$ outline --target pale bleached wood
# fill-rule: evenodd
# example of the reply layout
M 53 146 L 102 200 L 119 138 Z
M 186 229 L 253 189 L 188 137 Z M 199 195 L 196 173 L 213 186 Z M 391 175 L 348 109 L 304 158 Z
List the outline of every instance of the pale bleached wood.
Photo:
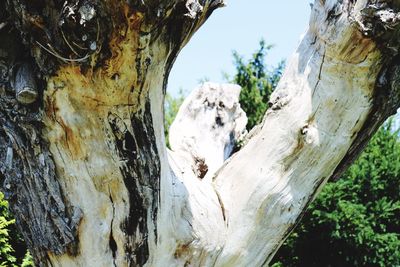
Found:
M 214 232 L 215 236 L 225 236 L 224 244 L 213 266 L 261 266 L 267 264 L 299 219 L 307 206 L 329 178 L 338 174 L 343 165 L 349 164 L 352 158 L 360 148 L 360 140 L 369 138 L 384 117 L 395 111 L 394 107 L 376 113 L 378 94 L 390 105 L 398 106 L 398 89 L 395 85 L 385 89 L 376 84 L 391 61 L 386 58 L 386 51 L 378 41 L 366 36 L 376 34 L 375 24 L 365 23 L 375 15 L 377 24 L 391 19 L 395 22 L 397 14 L 386 6 L 377 8 L 366 1 L 358 1 L 354 6 L 351 2 L 323 1 L 315 1 L 309 27 L 296 52 L 292 57 L 276 90 L 271 97 L 270 108 L 265 117 L 263 123 L 254 130 L 243 148 L 229 160 L 217 173 L 212 182 L 221 203 L 225 218 L 225 227 L 222 232 Z M 192 255 L 189 259 L 198 263 L 202 258 Z M 210 146 L 201 149 L 213 151 L 215 145 L 211 142 Z M 191 120 L 187 113 L 184 119 L 178 116 L 177 121 Z M 186 122 L 188 130 L 192 128 L 192 122 Z M 179 133 L 178 137 L 186 134 L 187 130 Z M 395 97 L 394 101 L 390 100 L 390 93 Z M 385 17 L 380 21 L 378 13 Z M 185 129 L 183 124 L 179 129 Z
M 227 239 L 215 266 L 259 266 L 267 264 L 301 216 L 307 206 L 330 177 L 335 174 L 338 165 L 351 160 L 345 158 L 351 148 L 355 149 L 355 140 L 363 138 L 359 133 L 369 136 L 377 128 L 369 121 L 374 114 L 377 95 L 386 93 L 377 91 L 377 82 L 386 63 L 384 52 L 377 40 L 368 38 L 363 26 L 369 17 L 363 14 L 370 8 L 377 21 L 367 25 L 374 30 L 374 23 L 380 24 L 377 12 L 394 12 L 386 6 L 374 9 L 369 1 L 357 1 L 354 5 L 349 1 L 315 1 L 312 12 L 309 29 L 303 38 L 297 50 L 290 60 L 276 91 L 272 94 L 269 109 L 261 126 L 242 150 L 226 163 L 214 179 L 214 184 L 226 211 Z M 398 94 L 398 88 L 391 88 L 392 91 Z M 369 134 L 365 132 L 364 128 L 369 128 Z M 395 105 L 399 105 L 398 98 Z
M 247 122 L 246 116 L 244 112 L 240 107 L 239 101 L 240 87 L 236 85 L 230 84 L 205 83 L 197 88 L 186 98 L 169 130 L 171 149 L 176 157 L 179 157 L 178 164 L 183 166 L 185 163 L 191 167 L 198 179 L 208 178 L 212 177 L 217 169 L 222 166 L 223 162 L 229 158 L 238 141 L 244 135 Z
M 204 91 L 196 90 L 185 103 L 171 131 L 172 152 L 166 151 L 163 127 L 163 101 L 168 74 L 178 53 L 221 1 L 134 1 L 127 3 L 115 0 L 84 2 L 100 16 L 87 21 L 88 26 L 53 22 L 60 18 L 68 19 L 72 13 L 60 12 L 51 0 L 42 1 L 52 11 L 42 15 L 37 6 L 24 4 L 24 0 L 11 0 L 6 2 L 13 28 L 24 33 L 25 50 L 29 49 L 44 79 L 37 103 L 43 104 L 43 109 L 32 109 L 34 121 L 26 120 L 16 126 L 15 121 L 26 118 L 27 107 L 17 107 L 15 97 L 6 90 L 1 90 L 0 113 L 0 148 L 5 154 L 0 170 L 10 184 L 18 186 L 7 191 L 12 197 L 11 205 L 17 212 L 17 222 L 25 222 L 26 229 L 20 225 L 38 263 L 45 266 L 262 266 L 267 264 L 313 198 L 329 177 L 335 178 L 350 163 L 383 120 L 399 106 L 399 68 L 396 64 L 398 49 L 398 7 L 389 1 L 315 1 L 308 30 L 290 61 L 278 87 L 271 97 L 270 107 L 262 124 L 248 136 L 244 147 L 226 161 L 234 139 L 239 138 L 245 123 L 244 115 L 237 103 L 239 88 L 232 86 L 207 84 Z M 96 40 L 96 48 L 83 57 L 73 53 L 68 37 L 90 47 Z M 92 43 L 75 38 L 83 29 Z M 201 158 L 207 166 L 207 174 L 201 167 Z M 14 175 L 18 166 L 25 171 Z M 231 93 L 223 93 L 224 88 L 232 88 Z M 81 12 L 68 2 L 74 12 Z M 160 9 L 150 9 L 152 3 Z

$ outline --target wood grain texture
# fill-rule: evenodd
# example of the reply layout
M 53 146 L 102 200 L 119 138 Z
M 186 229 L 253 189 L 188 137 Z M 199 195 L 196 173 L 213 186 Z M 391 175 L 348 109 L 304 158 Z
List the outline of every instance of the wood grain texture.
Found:
M 308 205 L 329 178 L 336 178 L 354 159 L 377 128 L 400 104 L 398 54 L 399 6 L 395 1 L 349 0 L 316 0 L 313 6 L 309 29 L 289 63 L 277 88 L 271 97 L 270 106 L 262 123 L 247 136 L 244 147 L 231 157 L 233 144 L 241 138 L 246 119 L 238 103 L 239 88 L 231 85 L 208 84 L 194 91 L 183 106 L 171 130 L 172 151 L 167 151 L 164 138 L 163 104 L 168 74 L 178 53 L 216 8 L 224 4 L 219 0 L 133 1 L 43 0 L 7 0 L 0 5 L 0 33 L 7 42 L 16 42 L 18 50 L 0 46 L 0 176 L 4 182 L 4 191 L 17 218 L 17 222 L 39 266 L 265 266 L 301 217 Z M 17 101 L 13 81 L 20 65 L 30 64 L 35 71 L 18 76 L 19 81 L 35 81 L 38 94 L 35 103 L 26 105 Z
M 16 57 L 12 50 L 4 50 L 1 55 L 4 76 L 2 90 L 2 150 L 5 156 L 2 160 L 2 175 L 5 180 L 5 190 L 9 192 L 11 208 L 16 212 L 19 225 L 38 265 L 67 266 L 140 266 L 151 264 L 154 250 L 160 235 L 157 230 L 160 200 L 161 158 L 164 149 L 162 132 L 162 106 L 148 95 L 158 95 L 163 99 L 164 83 L 177 53 L 217 6 L 216 1 L 191 2 L 187 1 L 166 2 L 74 1 L 39 1 L 9 0 L 1 3 L 4 7 L 1 19 L 17 37 L 23 56 Z M 38 82 L 38 101 L 25 107 L 18 104 L 16 97 L 24 89 Z M 16 67 L 32 63 L 35 74 Z M 24 124 L 21 113 L 35 118 Z M 18 172 L 23 170 L 24 177 L 18 176 Z M 164 163 L 164 174 L 169 172 Z

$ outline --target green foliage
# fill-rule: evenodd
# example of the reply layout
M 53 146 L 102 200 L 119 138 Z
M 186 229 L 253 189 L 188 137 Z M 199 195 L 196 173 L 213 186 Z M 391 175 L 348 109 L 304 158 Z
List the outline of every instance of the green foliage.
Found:
M 32 267 L 34 266 L 33 259 L 29 252 L 30 251 L 27 251 L 25 256 L 22 262 L 21 267 Z
M 378 131 L 360 157 L 337 182 L 329 182 L 311 205 L 301 223 L 286 241 L 275 257 L 273 267 L 300 267 L 304 266 L 311 267 L 338 266 L 342 267 L 353 266 L 400 266 L 400 142 L 398 132 L 391 131 L 391 123 L 388 123 Z
M 0 191 L 0 267 L 16 267 L 21 265 L 25 267 L 34 266 L 30 255 L 26 255 L 27 251 L 26 247 L 15 226 L 15 221 L 12 217 L 8 210 L 8 202 L 4 199 L 4 195 Z
M 266 46 L 263 40 L 260 43 L 260 48 L 254 53 L 252 58 L 246 62 L 237 52 L 234 52 L 234 60 L 236 68 L 236 73 L 232 81 L 242 87 L 239 101 L 243 110 L 246 112 L 248 119 L 247 129 L 249 130 L 259 123 L 260 123 L 268 107 L 268 101 L 272 92 L 275 88 L 280 78 L 284 65 L 282 61 L 279 66 L 272 71 L 268 71 L 265 64 L 265 58 L 267 51 L 271 49 L 271 46 Z
M 10 238 L 10 226 L 15 223 L 14 219 L 11 219 L 8 213 L 8 204 L 6 200 L 4 200 L 4 195 L 0 191 L 0 262 L 1 260 L 0 266 L 15 266 L 16 258 L 13 254 L 14 250 L 11 245 Z
M 171 95 L 167 93 L 165 97 L 164 108 L 164 131 L 166 139 L 167 145 L 169 147 L 168 135 L 169 129 L 175 118 L 179 110 L 179 108 L 182 104 L 185 98 L 185 94 L 181 88 L 178 93 L 178 97 L 176 98 L 172 97 Z

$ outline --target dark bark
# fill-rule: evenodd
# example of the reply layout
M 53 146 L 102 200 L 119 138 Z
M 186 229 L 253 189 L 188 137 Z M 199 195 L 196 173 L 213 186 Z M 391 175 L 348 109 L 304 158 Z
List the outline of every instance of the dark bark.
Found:
M 36 94 L 41 94 L 45 84 L 40 80 L 40 76 L 33 72 L 32 68 L 33 60 L 23 45 L 10 19 L 9 15 L 4 12 L 4 1 L 1 6 L 2 13 L 1 22 L 6 24 L 0 31 L 2 42 L 0 49 L 2 71 L 0 87 L 0 174 L 6 199 L 9 201 L 11 210 L 16 218 L 16 223 L 32 253 L 36 256 L 37 262 L 45 262 L 46 251 L 50 250 L 56 253 L 64 253 L 68 247 L 72 253 L 76 244 L 76 229 L 80 219 L 79 210 L 64 204 L 64 199 L 57 181 L 54 164 L 49 153 L 48 146 L 41 137 L 41 130 L 43 126 L 41 120 L 40 102 L 25 106 L 17 101 L 18 97 L 22 91 L 28 87 L 35 90 Z M 35 85 L 39 83 L 39 88 Z
M 148 71 L 149 66 L 153 63 L 147 49 L 160 40 L 169 52 L 164 76 L 164 91 L 169 71 L 178 53 L 191 36 L 217 7 L 223 5 L 221 0 L 183 1 L 131 1 L 49 0 L 8 0 L 0 2 L 0 34 L 3 41 L 0 47 L 0 175 L 4 183 L 4 192 L 16 217 L 17 224 L 38 265 L 46 265 L 47 252 L 62 254 L 67 252 L 74 255 L 79 247 L 78 227 L 83 214 L 79 207 L 72 207 L 62 191 L 56 167 L 49 151 L 49 145 L 43 135 L 44 126 L 43 121 L 46 104 L 43 97 L 47 79 L 56 73 L 62 66 L 71 65 L 79 66 L 81 75 L 104 67 L 105 62 L 113 57 L 113 44 L 122 40 L 129 27 L 138 32 L 136 61 L 135 69 L 138 79 L 132 91 L 138 90 L 137 99 L 140 104 L 133 112 L 131 118 L 134 132 L 121 131 L 118 114 L 109 114 L 109 123 L 113 131 L 119 156 L 127 162 L 121 171 L 125 185 L 129 193 L 130 209 L 125 225 L 120 225 L 129 239 L 124 249 L 130 266 L 144 265 L 149 258 L 147 213 L 154 214 L 152 220 L 156 231 L 156 215 L 159 204 L 160 162 L 158 156 L 147 88 L 143 87 L 147 80 L 152 78 Z M 118 249 L 111 230 L 110 247 L 114 255 Z M 145 196 L 144 189 L 153 191 L 151 197 Z M 140 43 L 149 36 L 145 48 Z M 132 14 L 141 19 L 129 21 Z M 146 103 L 140 103 L 144 98 Z

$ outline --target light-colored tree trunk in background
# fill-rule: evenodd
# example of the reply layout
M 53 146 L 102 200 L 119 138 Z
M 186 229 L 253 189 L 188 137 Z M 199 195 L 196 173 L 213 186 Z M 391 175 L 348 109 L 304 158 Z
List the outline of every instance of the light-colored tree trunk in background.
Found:
M 163 103 L 168 73 L 179 51 L 214 10 L 223 4 L 220 0 L 130 1 L 45 1 L 7 0 L 8 20 L 13 33 L 21 32 L 23 42 L 33 56 L 25 55 L 14 61 L 34 62 L 39 93 L 35 104 L 17 103 L 12 92 L 16 82 L 10 82 L 11 88 L 2 90 L 0 121 L 1 176 L 5 179 L 4 187 L 20 227 L 38 263 L 53 266 L 261 266 L 266 265 L 300 218 L 307 206 L 329 178 L 337 178 L 358 154 L 378 127 L 400 105 L 399 70 L 397 66 L 399 5 L 391 1 L 353 0 L 316 0 L 313 6 L 309 29 L 289 62 L 278 87 L 271 97 L 270 106 L 262 123 L 245 137 L 245 145 L 229 159 L 235 142 L 242 137 L 246 119 L 238 103 L 239 88 L 233 85 L 206 84 L 192 93 L 183 105 L 170 131 L 171 152 L 166 150 L 163 127 Z M 19 62 L 10 72 L 21 67 Z

